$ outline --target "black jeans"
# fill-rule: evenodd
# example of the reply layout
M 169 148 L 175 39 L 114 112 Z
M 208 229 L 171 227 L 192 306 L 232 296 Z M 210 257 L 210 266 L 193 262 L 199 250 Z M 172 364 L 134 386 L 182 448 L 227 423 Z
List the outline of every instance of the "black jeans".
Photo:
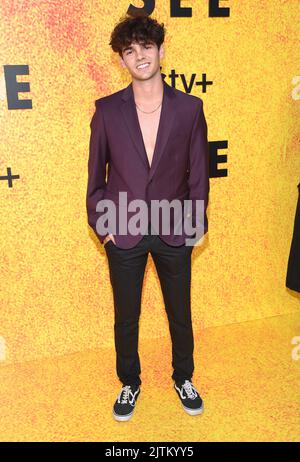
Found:
M 190 291 L 191 273 L 191 254 L 194 247 L 184 245 L 177 247 L 168 245 L 157 235 L 150 234 L 151 225 L 149 223 L 149 235 L 144 235 L 141 241 L 132 249 L 119 249 L 110 239 L 104 246 L 108 258 L 110 278 L 113 292 L 115 320 L 114 327 L 117 374 L 123 385 L 141 385 L 140 375 L 141 371 L 138 350 L 138 336 L 143 280 L 149 251 L 151 253 L 159 278 L 168 319 L 172 345 L 172 365 L 174 370 L 172 377 L 176 383 L 180 383 L 186 379 L 191 380 L 194 369 L 193 353 L 194 343 L 191 316 Z

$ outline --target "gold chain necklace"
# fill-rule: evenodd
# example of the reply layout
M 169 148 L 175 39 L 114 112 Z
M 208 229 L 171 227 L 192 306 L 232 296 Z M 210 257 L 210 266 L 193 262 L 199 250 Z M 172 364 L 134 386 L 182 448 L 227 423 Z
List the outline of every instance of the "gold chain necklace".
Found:
M 155 110 L 148 112 L 141 110 L 135 102 L 135 104 L 138 109 L 142 112 L 148 114 L 155 112 L 162 104 L 162 101 L 160 104 Z

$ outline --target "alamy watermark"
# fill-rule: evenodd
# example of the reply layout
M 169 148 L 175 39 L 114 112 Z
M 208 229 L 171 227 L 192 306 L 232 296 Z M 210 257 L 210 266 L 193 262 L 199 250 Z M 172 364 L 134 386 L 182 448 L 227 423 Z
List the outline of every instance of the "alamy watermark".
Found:
M 171 216 L 173 216 L 172 235 L 181 235 L 185 232 L 185 235 L 194 237 L 185 238 L 185 245 L 190 246 L 200 245 L 199 239 L 204 235 L 204 200 L 196 199 L 197 200 L 187 199 L 182 200 L 178 199 L 169 200 L 167 199 L 157 200 L 153 199 L 149 201 L 150 203 L 150 217 L 154 230 L 153 230 L 156 235 L 161 221 L 161 231 L 163 235 L 171 235 Z M 118 234 L 123 235 L 129 234 L 134 236 L 143 233 L 147 227 L 149 215 L 149 207 L 147 202 L 142 199 L 135 199 L 127 202 L 127 191 L 119 192 L 118 205 L 111 199 L 105 198 L 97 202 L 96 212 L 102 212 L 96 223 L 97 232 L 101 235 L 108 233 L 116 234 L 117 214 L 117 207 L 119 215 L 119 223 Z M 128 212 L 135 212 L 128 221 Z M 193 213 L 195 222 L 193 224 Z
M 0 337 L 0 361 L 5 361 L 6 359 L 6 345 L 5 338 L 1 336 Z
M 300 336 L 296 336 L 292 338 L 291 342 L 293 345 L 297 345 L 292 349 L 291 355 L 293 360 L 297 361 L 300 360 Z

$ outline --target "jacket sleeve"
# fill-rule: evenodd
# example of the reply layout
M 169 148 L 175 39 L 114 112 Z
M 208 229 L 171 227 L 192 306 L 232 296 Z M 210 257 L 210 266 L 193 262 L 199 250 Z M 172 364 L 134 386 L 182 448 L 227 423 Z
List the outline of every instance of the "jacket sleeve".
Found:
M 88 219 L 88 223 L 92 228 L 100 241 L 103 245 L 104 238 L 109 234 L 100 235 L 96 229 L 96 223 L 102 212 L 96 212 L 97 202 L 103 199 L 106 186 L 106 165 L 109 159 L 109 151 L 102 110 L 99 99 L 95 103 L 96 108 L 91 120 L 90 125 L 89 157 L 88 162 L 88 179 L 86 199 L 86 207 Z
M 189 191 L 189 197 L 192 201 L 192 213 L 188 215 L 192 220 L 192 226 L 196 227 L 199 223 L 203 224 L 203 236 L 208 230 L 207 210 L 210 186 L 209 181 L 209 147 L 207 137 L 207 125 L 203 108 L 203 102 L 199 97 L 199 102 L 194 121 L 191 136 L 189 154 L 189 175 L 188 179 Z M 196 200 L 204 200 L 204 212 L 203 216 L 196 216 Z

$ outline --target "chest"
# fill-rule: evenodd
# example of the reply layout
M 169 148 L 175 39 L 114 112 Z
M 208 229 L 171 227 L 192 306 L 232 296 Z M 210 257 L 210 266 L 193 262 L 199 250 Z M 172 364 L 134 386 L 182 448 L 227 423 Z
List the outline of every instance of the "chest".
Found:
M 158 110 L 151 114 L 145 114 L 138 110 L 138 118 L 141 131 L 145 148 L 147 155 L 150 167 L 152 162 L 157 136 L 161 112 L 161 106 Z

